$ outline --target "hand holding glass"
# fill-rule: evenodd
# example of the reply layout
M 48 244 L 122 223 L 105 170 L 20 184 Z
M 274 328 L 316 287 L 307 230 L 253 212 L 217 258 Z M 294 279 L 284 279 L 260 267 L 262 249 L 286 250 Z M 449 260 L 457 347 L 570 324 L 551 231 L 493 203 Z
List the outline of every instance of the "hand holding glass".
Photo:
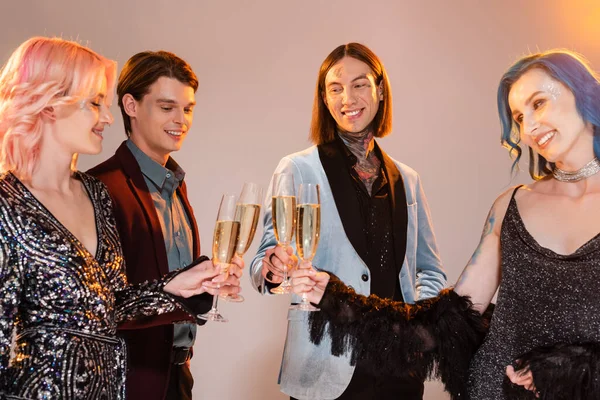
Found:
M 291 244 L 294 233 L 296 221 L 296 215 L 295 211 L 296 205 L 295 189 L 294 184 L 293 175 L 288 173 L 274 174 L 273 181 L 272 215 L 275 237 L 279 245 L 285 248 Z M 281 284 L 270 291 L 275 294 L 284 294 L 291 293 L 291 284 L 288 278 L 287 270 L 288 266 L 284 264 L 283 269 L 283 280 Z
M 236 203 L 236 195 L 226 195 L 222 197 L 219 209 L 213 237 L 213 261 L 214 265 L 220 268 L 222 274 L 227 274 L 239 240 L 240 222 L 235 219 Z M 210 321 L 227 322 L 227 319 L 220 314 L 217 307 L 219 296 L 215 295 L 213 298 L 213 302 L 211 310 L 204 314 L 198 316 L 199 318 Z
M 235 220 L 240 221 L 240 233 L 235 252 L 238 257 L 242 258 L 249 248 L 254 238 L 260 214 L 260 204 L 262 200 L 263 192 L 259 185 L 252 183 L 245 183 L 238 201 L 236 205 Z M 244 298 L 240 295 L 228 295 L 224 294 L 220 297 L 231 302 L 243 302 Z
M 320 215 L 320 199 L 319 186 L 315 184 L 304 183 L 299 186 L 298 204 L 296 207 L 296 244 L 298 255 L 302 261 L 312 261 L 317 251 L 320 235 L 320 224 L 321 220 Z M 305 311 L 320 311 L 307 300 L 306 293 L 303 293 L 301 303 L 295 305 L 291 305 L 290 309 Z

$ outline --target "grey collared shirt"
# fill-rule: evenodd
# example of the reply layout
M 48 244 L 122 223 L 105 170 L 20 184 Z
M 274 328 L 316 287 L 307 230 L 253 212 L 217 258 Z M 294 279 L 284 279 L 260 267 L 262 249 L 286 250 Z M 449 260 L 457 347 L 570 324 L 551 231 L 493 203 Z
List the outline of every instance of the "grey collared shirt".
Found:
M 168 266 L 170 271 L 189 265 L 192 261 L 193 237 L 190 221 L 181 201 L 177 195 L 176 190 L 184 179 L 185 172 L 171 157 L 167 163 L 168 169 L 153 160 L 136 146 L 131 140 L 127 140 L 127 145 L 138 163 L 154 203 L 161 226 L 168 260 Z M 197 328 L 195 324 L 174 324 L 174 346 L 183 347 L 191 347 L 194 342 Z

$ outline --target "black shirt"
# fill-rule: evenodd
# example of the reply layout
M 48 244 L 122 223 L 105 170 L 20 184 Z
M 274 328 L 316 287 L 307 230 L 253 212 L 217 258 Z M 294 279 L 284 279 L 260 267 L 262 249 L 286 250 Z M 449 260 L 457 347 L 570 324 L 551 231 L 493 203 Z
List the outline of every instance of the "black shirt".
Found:
M 401 216 L 404 210 L 396 209 L 397 218 L 393 215 L 392 190 L 389 177 L 386 172 L 383 155 L 376 143 L 374 150 L 381 164 L 378 178 L 374 181 L 370 194 L 354 168 L 358 160 L 345 145 L 337 135 L 335 142 L 323 145 L 323 154 L 331 154 L 321 161 L 328 160 L 326 171 L 331 186 L 333 177 L 341 181 L 336 184 L 339 192 L 348 196 L 355 195 L 359 207 L 351 206 L 352 211 L 357 213 L 356 220 L 352 221 L 353 230 L 360 230 L 364 238 L 365 247 L 360 243 L 353 246 L 368 268 L 370 275 L 362 275 L 363 280 L 370 279 L 370 293 L 383 298 L 391 298 L 397 301 L 404 301 L 399 284 L 399 275 L 405 251 L 405 243 L 398 243 L 407 240 L 403 234 L 405 220 Z M 402 398 L 404 400 L 422 400 L 424 389 L 423 379 L 419 377 L 400 378 L 373 374 L 359 359 L 350 383 L 338 400 L 386 400 Z M 339 189 L 344 185 L 342 174 L 330 172 L 337 168 L 346 169 L 351 177 L 352 190 Z M 344 198 L 335 198 L 338 209 L 343 206 Z M 337 147 L 336 152 L 344 155 L 339 157 L 331 156 L 332 147 Z M 398 237 L 393 236 L 395 227 Z M 394 220 L 399 225 L 394 227 Z M 407 207 L 404 201 L 401 206 Z
M 338 144 L 343 147 L 343 154 L 345 154 L 346 166 L 351 176 L 358 202 L 360 215 L 358 215 L 366 243 L 366 254 L 360 254 L 370 271 L 370 277 L 363 275 L 363 279 L 371 279 L 370 292 L 382 298 L 389 298 L 399 301 L 403 300 L 399 284 L 399 272 L 401 267 L 396 263 L 393 232 L 393 222 L 390 188 L 389 181 L 386 175 L 382 156 L 379 148 L 375 145 L 374 151 L 381 164 L 379 175 L 373 184 L 370 195 L 353 166 L 359 161 L 344 144 L 342 140 L 338 138 Z

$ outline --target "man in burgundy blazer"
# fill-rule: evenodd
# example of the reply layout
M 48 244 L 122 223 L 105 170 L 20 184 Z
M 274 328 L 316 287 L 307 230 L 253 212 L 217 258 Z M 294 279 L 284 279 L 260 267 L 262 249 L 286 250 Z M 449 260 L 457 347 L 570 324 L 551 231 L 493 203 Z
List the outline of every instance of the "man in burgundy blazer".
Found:
M 108 187 L 113 199 L 114 209 L 125 258 L 127 276 L 130 283 L 138 283 L 150 280 L 158 279 L 169 271 L 161 226 L 151 197 L 138 164 L 124 142 L 112 157 L 88 172 L 102 180 Z M 119 326 L 119 335 L 126 339 L 128 352 L 127 400 L 168 399 L 166 393 L 172 365 L 171 361 L 174 335 L 173 323 L 192 319 L 183 310 L 158 316 L 124 323 Z M 200 256 L 199 235 L 191 207 L 188 202 L 185 182 L 177 189 L 193 224 L 194 239 L 193 248 L 194 260 Z M 209 311 L 212 301 L 212 296 L 204 294 L 200 296 L 205 306 L 200 312 Z
M 121 109 L 128 138 L 110 159 L 88 171 L 106 184 L 114 201 L 115 214 L 124 252 L 127 276 L 131 284 L 160 278 L 168 272 L 186 265 L 200 256 L 200 245 L 197 225 L 188 199 L 183 169 L 169 156 L 171 152 L 179 149 L 191 125 L 198 81 L 190 66 L 174 54 L 161 51 L 136 53 L 124 66 L 117 86 L 118 104 Z M 196 326 L 189 316 L 183 312 L 175 312 L 119 325 L 119 334 L 126 339 L 128 349 L 127 400 L 191 399 L 193 380 L 189 367 Z M 212 297 L 205 293 L 193 298 L 195 312 L 204 313 L 210 309 Z M 243 262 L 237 259 L 237 264 L 243 269 Z

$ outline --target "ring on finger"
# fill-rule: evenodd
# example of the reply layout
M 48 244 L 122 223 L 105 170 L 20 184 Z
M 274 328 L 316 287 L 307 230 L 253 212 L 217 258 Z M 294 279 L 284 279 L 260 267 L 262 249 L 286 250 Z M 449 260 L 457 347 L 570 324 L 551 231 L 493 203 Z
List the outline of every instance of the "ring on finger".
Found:
M 269 261 L 272 265 L 273 264 L 272 257 L 277 255 L 274 253 L 272 253 L 269 257 Z
M 272 281 L 272 280 L 274 276 L 273 272 L 270 269 L 266 274 L 266 278 L 268 281 Z

